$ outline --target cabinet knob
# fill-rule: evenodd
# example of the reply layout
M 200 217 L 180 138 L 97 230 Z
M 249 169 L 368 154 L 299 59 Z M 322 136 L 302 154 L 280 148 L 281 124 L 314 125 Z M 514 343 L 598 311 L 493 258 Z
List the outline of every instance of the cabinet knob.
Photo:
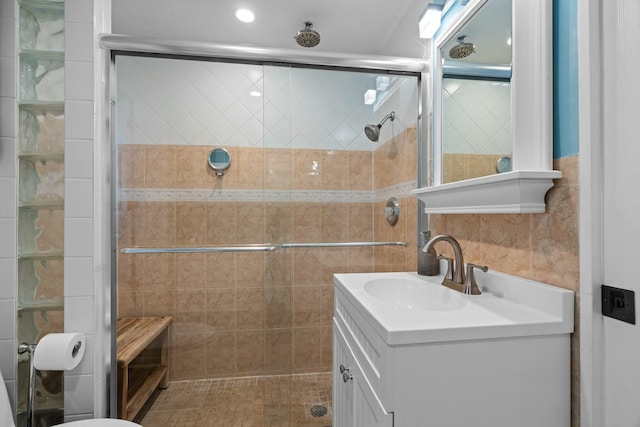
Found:
M 339 368 L 340 369 L 340 373 L 341 373 L 345 374 L 344 373 L 349 371 L 350 368 L 342 364 L 341 364 Z
M 346 383 L 354 377 L 346 372 L 344 372 L 343 375 L 343 382 Z

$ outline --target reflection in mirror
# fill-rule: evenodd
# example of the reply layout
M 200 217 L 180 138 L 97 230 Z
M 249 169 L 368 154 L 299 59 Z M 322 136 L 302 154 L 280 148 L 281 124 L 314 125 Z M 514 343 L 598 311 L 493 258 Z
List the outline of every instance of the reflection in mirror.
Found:
M 476 13 L 443 44 L 439 51 L 442 62 L 441 86 L 442 136 L 442 184 L 509 171 L 505 167 L 507 161 L 503 160 L 498 168 L 498 160 L 512 157 L 511 99 L 511 0 L 488 0 Z

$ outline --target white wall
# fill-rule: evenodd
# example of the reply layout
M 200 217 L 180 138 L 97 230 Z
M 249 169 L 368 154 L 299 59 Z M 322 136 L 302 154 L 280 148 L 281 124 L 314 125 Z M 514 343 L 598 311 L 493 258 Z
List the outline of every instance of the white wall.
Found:
M 17 90 L 16 86 L 17 24 L 18 10 L 16 1 L 1 1 L 0 6 L 0 201 L 0 281 L 0 367 L 13 407 L 15 407 L 16 351 L 16 269 L 17 261 L 16 257 L 17 203 L 16 193 L 17 183 L 17 129 L 16 104 Z
M 463 79 L 447 78 L 443 80 L 442 94 L 443 112 L 443 152 L 461 154 L 494 154 L 511 155 L 512 151 L 511 106 L 511 92 L 509 83 Z
M 117 58 L 117 142 L 131 144 L 172 144 L 311 149 L 373 151 L 379 146 L 367 139 L 363 130 L 365 124 L 376 123 L 394 108 L 397 121 L 385 125 L 382 130 L 380 141 L 388 140 L 393 130 L 396 134 L 417 122 L 416 79 L 396 76 L 387 91 L 378 93 L 381 102 L 371 105 L 364 105 L 364 92 L 376 88 L 376 74 L 242 64 L 122 56 Z M 413 98 L 401 92 L 406 85 Z
M 640 254 L 636 236 L 640 235 L 640 199 L 638 195 L 640 147 L 637 126 L 640 121 L 640 80 L 637 75 L 640 64 L 640 52 L 637 48 L 640 44 L 640 3 L 636 0 L 611 0 L 603 3 L 603 57 L 604 71 L 603 88 L 604 112 L 603 116 L 604 204 L 604 284 L 636 291 L 636 305 L 640 291 L 637 264 Z M 640 366 L 638 362 L 640 355 L 640 327 L 605 317 L 603 321 L 604 341 L 604 374 L 605 418 L 607 427 L 640 425 Z

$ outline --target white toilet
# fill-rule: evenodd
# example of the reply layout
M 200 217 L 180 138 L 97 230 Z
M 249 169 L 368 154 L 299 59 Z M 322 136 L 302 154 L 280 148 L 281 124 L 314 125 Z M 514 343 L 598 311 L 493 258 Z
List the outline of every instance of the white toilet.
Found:
M 76 427 L 142 427 L 138 424 L 124 420 L 112 419 L 92 419 L 90 420 L 83 420 L 66 423 L 63 426 Z M 13 413 L 6 388 L 4 385 L 4 381 L 1 371 L 0 373 L 0 383 L 2 384 L 0 387 L 0 426 L 5 427 L 16 427 L 13 418 Z

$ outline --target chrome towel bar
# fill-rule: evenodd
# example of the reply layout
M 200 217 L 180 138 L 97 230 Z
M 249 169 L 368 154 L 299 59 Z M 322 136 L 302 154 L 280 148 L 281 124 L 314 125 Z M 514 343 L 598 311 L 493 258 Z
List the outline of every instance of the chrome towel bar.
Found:
M 258 245 L 236 246 L 193 247 L 170 247 L 148 248 L 124 248 L 120 251 L 125 254 L 144 254 L 167 253 L 211 253 L 234 252 L 271 252 L 282 249 L 297 248 L 301 248 L 360 247 L 383 246 L 407 246 L 407 242 L 323 242 L 321 243 L 288 243 L 276 245 Z

